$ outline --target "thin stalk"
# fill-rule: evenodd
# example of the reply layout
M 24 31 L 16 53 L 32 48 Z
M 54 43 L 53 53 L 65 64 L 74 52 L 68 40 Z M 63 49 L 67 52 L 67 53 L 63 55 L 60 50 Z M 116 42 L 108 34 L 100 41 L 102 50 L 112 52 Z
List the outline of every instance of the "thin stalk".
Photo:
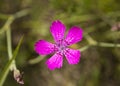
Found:
M 4 32 L 8 30 L 11 24 L 14 20 L 14 17 L 12 16 L 10 16 L 7 20 L 4 25 L 0 30 L 0 35 Z
M 29 60 L 29 64 L 36 64 L 43 60 L 45 56 L 39 56 L 33 59 Z
M 89 45 L 87 45 L 79 49 L 81 52 L 85 51 L 86 50 L 91 46 Z
M 84 35 L 84 36 L 88 42 L 90 46 L 91 45 L 96 45 L 97 44 L 97 40 L 96 42 L 89 34 L 88 34 Z
M 28 15 L 29 11 L 29 9 L 25 9 L 23 10 L 22 10 L 12 15 L 6 16 L 8 17 L 7 20 L 4 25 L 0 30 L 0 34 L 1 34 L 6 31 L 7 31 L 8 27 L 10 27 L 11 24 L 15 19 L 20 18 L 24 16 Z
M 6 31 L 7 41 L 7 48 L 9 60 L 12 58 L 12 50 L 11 37 L 11 29 L 10 28 Z M 16 68 L 15 60 L 14 59 L 10 68 L 11 71 L 15 70 Z
M 16 48 L 13 53 L 13 55 L 9 61 L 7 63 L 3 69 L 0 75 L 0 86 L 4 86 L 3 85 L 6 79 L 8 74 L 13 61 L 14 61 L 17 55 L 21 44 L 23 39 L 23 37 L 22 37 L 19 42 Z M 22 81 L 20 78 L 21 77 L 17 77 L 17 82 Z M 14 72 L 17 70 L 13 71 Z M 19 74 L 18 72 L 17 76 L 18 74 Z M 22 85 L 22 82 L 21 83 Z
M 85 37 L 89 44 L 89 46 L 94 46 L 107 47 L 120 47 L 120 44 L 111 43 L 99 42 L 98 42 L 91 37 L 90 35 L 86 34 Z M 83 46 L 83 50 L 84 52 L 84 48 Z M 87 48 L 87 46 L 84 47 Z
M 120 47 L 120 44 L 116 44 L 110 43 L 101 42 L 97 44 L 97 46 L 104 47 Z

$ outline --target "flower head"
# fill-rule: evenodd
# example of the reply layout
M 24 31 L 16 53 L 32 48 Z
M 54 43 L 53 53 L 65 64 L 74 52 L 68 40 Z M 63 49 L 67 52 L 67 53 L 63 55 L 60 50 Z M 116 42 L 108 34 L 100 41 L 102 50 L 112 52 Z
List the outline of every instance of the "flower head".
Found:
M 55 52 L 55 54 L 50 58 L 46 61 L 47 67 L 51 70 L 53 70 L 57 68 L 61 68 L 63 64 L 63 56 L 65 56 L 69 64 L 77 64 L 80 60 L 80 51 L 78 50 L 76 50 L 68 48 L 68 46 L 69 46 L 82 40 L 82 37 L 83 33 L 82 29 L 76 26 L 74 26 L 69 30 L 67 35 L 65 36 L 64 37 L 66 28 L 65 26 L 61 21 L 57 20 L 53 22 L 50 28 L 50 31 L 55 41 L 55 44 L 53 44 L 44 40 L 39 40 L 39 41 L 35 43 L 35 48 L 34 48 L 37 53 L 41 55 L 45 55 Z

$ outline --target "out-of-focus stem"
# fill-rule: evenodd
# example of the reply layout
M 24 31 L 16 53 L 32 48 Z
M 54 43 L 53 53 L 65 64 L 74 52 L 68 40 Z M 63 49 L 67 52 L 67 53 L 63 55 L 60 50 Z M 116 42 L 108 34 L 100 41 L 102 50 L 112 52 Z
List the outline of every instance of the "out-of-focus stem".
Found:
M 98 42 L 91 37 L 90 35 L 86 34 L 85 37 L 89 44 L 89 46 L 94 46 L 107 47 L 120 47 L 120 44 L 109 43 L 103 42 Z M 86 47 L 87 47 L 87 46 L 86 45 Z
M 106 47 L 120 47 L 120 44 L 107 43 L 103 42 L 97 42 L 99 43 L 95 46 Z
M 92 37 L 87 34 L 85 35 L 84 36 L 88 42 L 90 46 L 91 45 L 96 45 L 97 44 L 97 40 L 96 42 Z
M 85 51 L 86 50 L 91 46 L 89 45 L 87 45 L 79 49 L 81 52 Z
M 29 64 L 36 64 L 43 60 L 45 56 L 39 56 L 33 59 L 29 60 Z
M 27 15 L 29 13 L 29 9 L 25 9 L 23 10 L 18 12 L 12 15 L 6 16 L 7 18 L 8 16 L 7 20 L 4 25 L 0 30 L 0 34 L 1 34 L 6 31 L 7 31 L 8 27 L 10 27 L 11 24 L 15 19 L 20 18 Z
M 1 34 L 6 31 L 7 31 L 7 28 L 8 30 L 10 26 L 14 19 L 13 15 L 12 17 L 11 15 L 7 20 L 3 27 L 0 29 L 0 34 Z
M 17 68 L 16 65 L 15 60 L 13 60 L 10 66 L 10 70 L 13 71 L 14 79 L 20 84 L 24 84 L 21 73 L 20 72 Z M 9 26 L 8 29 L 6 32 L 7 40 L 7 44 L 8 54 L 9 60 L 11 60 L 13 55 L 12 54 L 12 46 L 11 42 L 12 44 L 11 39 L 11 30 Z
M 7 47 L 8 51 L 7 49 L 8 53 L 9 61 L 12 57 L 12 50 L 11 37 L 11 30 L 8 26 L 8 30 L 6 31 L 7 41 Z M 15 59 L 12 63 L 12 64 L 10 68 L 11 71 L 16 70 L 16 68 Z

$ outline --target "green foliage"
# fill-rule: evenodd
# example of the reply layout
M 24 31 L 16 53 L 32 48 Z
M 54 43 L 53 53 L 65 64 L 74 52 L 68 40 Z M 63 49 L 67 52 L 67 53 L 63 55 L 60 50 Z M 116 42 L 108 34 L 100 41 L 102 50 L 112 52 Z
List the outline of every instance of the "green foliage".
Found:
M 12 58 L 8 61 L 3 70 L 1 73 L 0 78 L 0 86 L 4 86 L 3 85 L 8 74 L 11 66 L 13 63 L 12 64 L 13 60 L 15 60 L 16 57 L 18 53 L 18 51 L 22 42 L 23 38 L 24 37 L 22 37 L 19 42 L 13 54 Z
M 6 35 L 4 34 L 9 28 L 12 34 L 11 38 L 12 46 L 12 51 L 17 44 L 18 40 L 23 34 L 25 35 L 23 44 L 18 54 L 17 55 L 17 59 L 13 54 L 13 59 L 16 59 L 16 66 L 24 72 L 24 76 L 25 86 L 58 86 L 56 85 L 65 86 L 119 86 L 120 76 L 119 71 L 120 73 L 120 52 L 119 54 L 120 48 L 120 31 L 119 33 L 120 25 L 119 27 L 120 21 L 120 0 L 2 0 L 0 3 L 0 71 L 2 76 L 0 79 L 4 81 L 6 76 L 7 78 L 4 84 L 4 86 L 19 86 L 13 79 L 12 75 L 8 74 L 8 78 L 7 75 L 12 60 L 9 60 L 9 63 L 7 58 Z M 45 62 L 47 58 L 51 57 L 51 55 L 45 56 L 39 56 L 35 53 L 34 48 L 34 44 L 37 40 L 41 39 L 45 39 L 51 41 L 49 42 L 54 42 L 49 30 L 52 21 L 57 19 L 60 20 L 67 26 L 67 29 L 74 25 L 81 27 L 84 31 L 84 36 L 83 41 L 71 47 L 81 50 L 81 60 L 79 64 L 74 66 L 68 65 L 64 61 L 64 65 L 62 69 L 53 71 L 49 71 L 46 66 Z M 6 71 L 4 75 L 1 71 Z M 8 64 L 7 68 L 5 68 L 6 63 Z

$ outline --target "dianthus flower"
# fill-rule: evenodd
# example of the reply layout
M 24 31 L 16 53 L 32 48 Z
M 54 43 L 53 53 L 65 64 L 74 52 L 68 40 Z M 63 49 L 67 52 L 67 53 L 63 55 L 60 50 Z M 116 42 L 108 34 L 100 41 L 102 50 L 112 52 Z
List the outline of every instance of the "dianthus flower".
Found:
M 76 26 L 74 26 L 69 30 L 67 35 L 65 36 L 64 37 L 66 28 L 65 26 L 61 21 L 57 20 L 53 22 L 50 28 L 50 31 L 55 41 L 55 44 L 48 42 L 44 40 L 39 40 L 39 41 L 35 43 L 35 47 L 34 48 L 37 53 L 41 55 L 45 55 L 55 52 L 55 54 L 50 58 L 46 61 L 47 67 L 51 70 L 53 70 L 57 68 L 61 68 L 63 64 L 63 57 L 65 56 L 69 64 L 76 64 L 80 61 L 80 57 L 81 55 L 79 50 L 76 50 L 68 48 L 68 46 L 69 46 L 82 40 L 83 33 L 82 29 Z

